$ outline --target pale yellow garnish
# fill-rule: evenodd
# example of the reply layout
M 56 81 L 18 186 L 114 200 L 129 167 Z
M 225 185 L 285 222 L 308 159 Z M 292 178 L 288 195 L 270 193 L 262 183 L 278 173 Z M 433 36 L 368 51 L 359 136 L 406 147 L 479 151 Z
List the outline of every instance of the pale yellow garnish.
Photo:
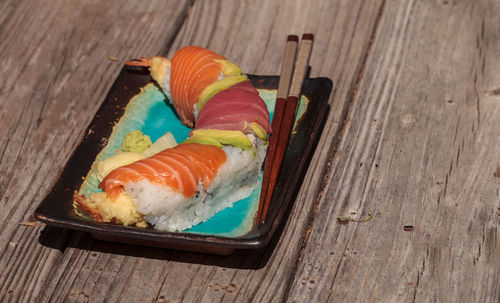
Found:
M 119 167 L 127 165 L 132 163 L 146 158 L 146 156 L 142 154 L 133 152 L 120 152 L 108 158 L 97 163 L 97 167 L 96 175 L 99 181 L 102 181 L 105 177 L 107 175 L 113 170 Z
M 87 200 L 88 206 L 98 210 L 104 222 L 112 222 L 125 225 L 126 226 L 131 225 L 135 225 L 139 227 L 145 227 L 148 225 L 145 221 L 144 216 L 140 213 L 138 211 L 130 196 L 126 192 L 121 192 L 115 201 L 111 201 L 106 192 L 102 192 L 100 193 L 94 193 L 89 196 Z
M 171 132 L 168 132 L 158 139 L 146 150 L 145 150 L 143 154 L 148 157 L 149 157 L 153 155 L 166 149 L 171 148 L 177 145 L 176 141 L 174 137 Z

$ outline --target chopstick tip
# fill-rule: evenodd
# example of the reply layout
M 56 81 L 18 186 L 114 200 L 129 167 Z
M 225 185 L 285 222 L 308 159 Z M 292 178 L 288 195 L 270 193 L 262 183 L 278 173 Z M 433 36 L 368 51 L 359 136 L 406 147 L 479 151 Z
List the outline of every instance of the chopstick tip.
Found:
M 314 34 L 310 33 L 306 33 L 305 35 L 304 33 L 302 39 L 305 40 L 314 40 Z
M 288 35 L 287 40 L 288 41 L 293 41 L 298 42 L 298 40 L 299 40 L 297 35 Z

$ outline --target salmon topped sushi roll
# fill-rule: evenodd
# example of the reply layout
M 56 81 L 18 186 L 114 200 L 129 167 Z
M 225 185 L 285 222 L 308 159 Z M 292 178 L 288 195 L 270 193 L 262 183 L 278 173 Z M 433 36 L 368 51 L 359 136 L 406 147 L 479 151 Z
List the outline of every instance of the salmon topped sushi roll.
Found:
M 207 220 L 223 209 L 231 206 L 235 202 L 249 196 L 258 185 L 259 176 L 263 158 L 256 154 L 254 149 L 245 150 L 231 146 L 218 147 L 210 144 L 182 143 L 174 147 L 167 149 L 152 156 L 115 169 L 108 174 L 99 185 L 103 192 L 90 194 L 88 198 L 75 193 L 74 199 L 81 209 L 90 214 L 96 221 L 118 223 L 143 227 L 146 221 L 156 229 L 170 231 L 182 231 Z
M 180 193 L 186 197 L 193 196 L 200 182 L 205 190 L 210 184 L 215 176 L 220 166 L 225 162 L 227 158 L 224 152 L 216 146 L 191 143 L 189 144 L 180 144 L 171 149 L 167 149 L 150 157 L 116 169 L 106 176 L 100 184 L 99 187 L 107 193 L 112 201 L 116 198 L 125 185 L 132 182 L 138 182 L 142 180 L 146 180 L 152 184 L 157 185 L 168 186 L 174 191 Z
M 190 127 L 194 127 L 194 106 L 198 101 L 200 95 L 206 87 L 220 79 L 223 71 L 223 65 L 216 60 L 225 60 L 225 58 L 209 50 L 194 46 L 188 46 L 176 52 L 173 57 L 171 62 L 170 91 L 174 105 L 180 117 L 182 123 Z

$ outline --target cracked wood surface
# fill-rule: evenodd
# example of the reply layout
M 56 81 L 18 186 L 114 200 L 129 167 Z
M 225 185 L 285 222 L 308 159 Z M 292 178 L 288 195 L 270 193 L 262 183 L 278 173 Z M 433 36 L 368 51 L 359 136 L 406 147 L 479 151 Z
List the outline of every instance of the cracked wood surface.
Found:
M 221 301 L 376 302 L 498 302 L 500 298 L 500 193 L 500 178 L 494 174 L 500 163 L 500 36 L 500 2 L 491 0 L 471 1 L 322 0 L 318 1 L 152 1 L 137 3 L 130 1 L 42 1 L 21 0 L 0 2 L 0 55 L 4 77 L 0 87 L 0 301 L 13 302 L 105 301 L 138 302 L 217 302 Z M 88 234 L 44 226 L 22 226 L 52 185 L 127 58 L 161 54 L 170 56 L 180 47 L 193 44 L 213 49 L 238 63 L 247 74 L 278 74 L 286 34 L 315 33 L 315 42 L 310 64 L 312 77 L 323 76 L 334 80 L 330 112 L 321 138 L 286 224 L 268 248 L 257 252 L 243 251 L 224 257 L 132 246 L 95 241 Z M 368 222 L 337 224 L 337 216 L 364 217 L 370 210 L 375 216 Z M 412 231 L 403 231 L 405 225 L 413 226 Z M 108 59 L 108 55 L 120 58 L 117 62 Z

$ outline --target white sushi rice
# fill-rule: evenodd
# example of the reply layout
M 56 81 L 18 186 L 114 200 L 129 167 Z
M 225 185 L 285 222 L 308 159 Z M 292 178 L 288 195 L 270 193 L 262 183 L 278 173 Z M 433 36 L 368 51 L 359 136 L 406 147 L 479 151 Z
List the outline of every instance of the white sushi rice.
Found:
M 170 79 L 171 69 L 171 65 L 168 65 L 164 76 L 162 80 L 163 80 L 163 85 L 161 88 L 170 103 L 173 104 L 171 95 L 170 86 Z
M 223 149 L 227 156 L 227 161 L 221 166 L 209 187 L 205 191 L 200 180 L 196 193 L 193 197 L 186 199 L 182 194 L 178 193 L 167 187 L 152 184 L 148 181 L 144 180 L 126 185 L 124 189 L 132 198 L 139 212 L 144 214 L 146 221 L 158 230 L 175 231 L 182 231 L 207 220 L 212 217 L 218 212 L 228 207 L 232 207 L 233 203 L 249 196 L 258 187 L 259 177 L 267 146 L 263 145 L 261 140 L 249 135 L 256 149 L 244 150 L 226 145 Z

